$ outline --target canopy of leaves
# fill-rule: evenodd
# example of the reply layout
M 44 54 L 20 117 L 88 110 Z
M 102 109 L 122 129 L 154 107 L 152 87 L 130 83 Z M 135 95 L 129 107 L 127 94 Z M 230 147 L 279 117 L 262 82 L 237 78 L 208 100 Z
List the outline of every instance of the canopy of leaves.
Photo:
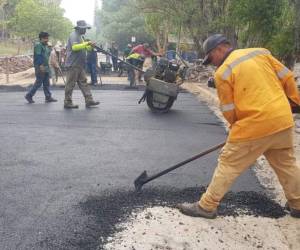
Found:
M 49 33 L 55 39 L 59 39 L 63 40 L 67 37 L 72 28 L 72 24 L 70 20 L 69 20 L 63 16 L 64 12 L 57 4 L 48 3 L 48 4 L 43 3 L 39 0 L 20 0 L 15 9 L 13 17 L 9 20 L 9 26 L 14 33 L 22 37 L 31 39 L 36 38 L 38 33 L 41 31 L 45 31 Z
M 224 0 L 166 0 L 162 1 L 158 0 L 137 0 L 136 3 L 142 12 L 147 13 L 162 13 L 166 16 L 172 16 L 174 25 L 181 24 L 186 33 L 194 40 L 195 49 L 201 53 L 201 45 L 204 39 L 209 35 L 213 33 L 222 33 L 226 35 L 235 46 L 246 47 L 253 46 L 266 47 L 270 49 L 282 59 L 292 53 L 295 53 L 295 46 L 298 42 L 298 51 L 300 48 L 300 41 L 296 41 L 295 32 L 298 31 L 298 39 L 300 39 L 300 0 Z
M 100 32 L 101 37 L 108 41 L 114 41 L 118 44 L 120 48 L 124 48 L 127 44 L 131 42 L 131 37 L 136 37 L 137 42 L 152 42 L 153 40 L 152 36 L 146 32 L 145 27 L 145 20 L 143 14 L 139 13 L 136 8 L 133 7 L 130 0 L 104 0 L 103 2 L 102 9 L 97 12 L 96 23 L 96 27 Z

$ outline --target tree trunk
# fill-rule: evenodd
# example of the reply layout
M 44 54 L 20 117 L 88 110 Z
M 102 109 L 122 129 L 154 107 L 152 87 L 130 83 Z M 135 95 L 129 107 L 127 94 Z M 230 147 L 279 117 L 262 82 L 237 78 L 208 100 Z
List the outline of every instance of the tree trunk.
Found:
M 300 0 L 295 0 L 295 7 L 294 5 L 295 13 L 295 52 L 296 58 L 299 58 L 300 50 Z

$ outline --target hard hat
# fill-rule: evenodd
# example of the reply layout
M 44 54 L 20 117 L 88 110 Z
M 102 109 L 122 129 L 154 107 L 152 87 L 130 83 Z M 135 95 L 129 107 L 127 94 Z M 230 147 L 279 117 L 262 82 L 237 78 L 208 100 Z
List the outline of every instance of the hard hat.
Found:
M 209 53 L 219 45 L 223 43 L 228 43 L 228 41 L 226 37 L 224 35 L 220 34 L 217 34 L 210 36 L 205 40 L 203 44 L 203 48 L 205 55 L 204 59 L 203 60 L 203 65 L 206 65 L 210 63 L 209 54 Z

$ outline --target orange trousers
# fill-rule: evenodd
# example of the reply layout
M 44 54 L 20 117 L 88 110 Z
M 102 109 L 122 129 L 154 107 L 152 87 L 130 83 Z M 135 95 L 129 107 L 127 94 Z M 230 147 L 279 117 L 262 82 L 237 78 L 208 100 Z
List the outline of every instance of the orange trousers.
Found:
M 293 127 L 269 136 L 245 142 L 231 143 L 228 141 L 222 150 L 218 160 L 218 165 L 215 171 L 211 182 L 206 192 L 202 196 L 199 203 L 201 207 L 208 211 L 215 211 L 217 208 L 220 202 L 235 180 L 239 176 L 253 164 L 259 156 L 264 155 L 274 170 L 284 191 L 290 207 L 295 209 L 300 210 L 300 169 L 296 163 L 296 159 L 294 155 L 293 138 Z

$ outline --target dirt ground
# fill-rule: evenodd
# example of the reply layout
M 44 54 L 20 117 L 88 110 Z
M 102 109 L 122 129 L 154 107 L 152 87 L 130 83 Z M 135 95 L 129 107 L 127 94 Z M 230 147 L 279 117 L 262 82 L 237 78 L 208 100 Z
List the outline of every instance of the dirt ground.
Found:
M 106 245 L 105 249 L 110 250 L 119 249 L 143 249 L 147 250 L 154 249 L 183 250 L 218 249 L 280 249 L 282 250 L 290 248 L 278 225 L 278 220 L 267 218 L 262 218 L 251 216 L 227 217 L 219 217 L 214 220 L 208 220 L 200 218 L 194 218 L 182 215 L 178 210 L 164 207 L 155 207 L 146 209 L 138 214 L 134 220 L 119 226 L 126 229 L 111 239 L 111 242 Z
M 34 83 L 35 79 L 34 68 L 31 68 L 25 71 L 9 75 L 9 83 L 7 83 L 5 74 L 0 74 L 0 85 L 6 86 L 13 85 L 17 85 L 21 86 L 26 87 Z M 122 77 L 106 76 L 106 75 L 101 77 L 104 85 L 105 84 L 109 83 L 110 84 L 121 84 L 119 83 L 127 84 L 128 82 L 127 77 Z M 63 86 L 64 84 L 62 77 L 59 77 L 57 84 L 59 86 Z M 90 82 L 90 78 L 88 75 L 88 82 Z M 98 82 L 100 81 L 98 77 Z

